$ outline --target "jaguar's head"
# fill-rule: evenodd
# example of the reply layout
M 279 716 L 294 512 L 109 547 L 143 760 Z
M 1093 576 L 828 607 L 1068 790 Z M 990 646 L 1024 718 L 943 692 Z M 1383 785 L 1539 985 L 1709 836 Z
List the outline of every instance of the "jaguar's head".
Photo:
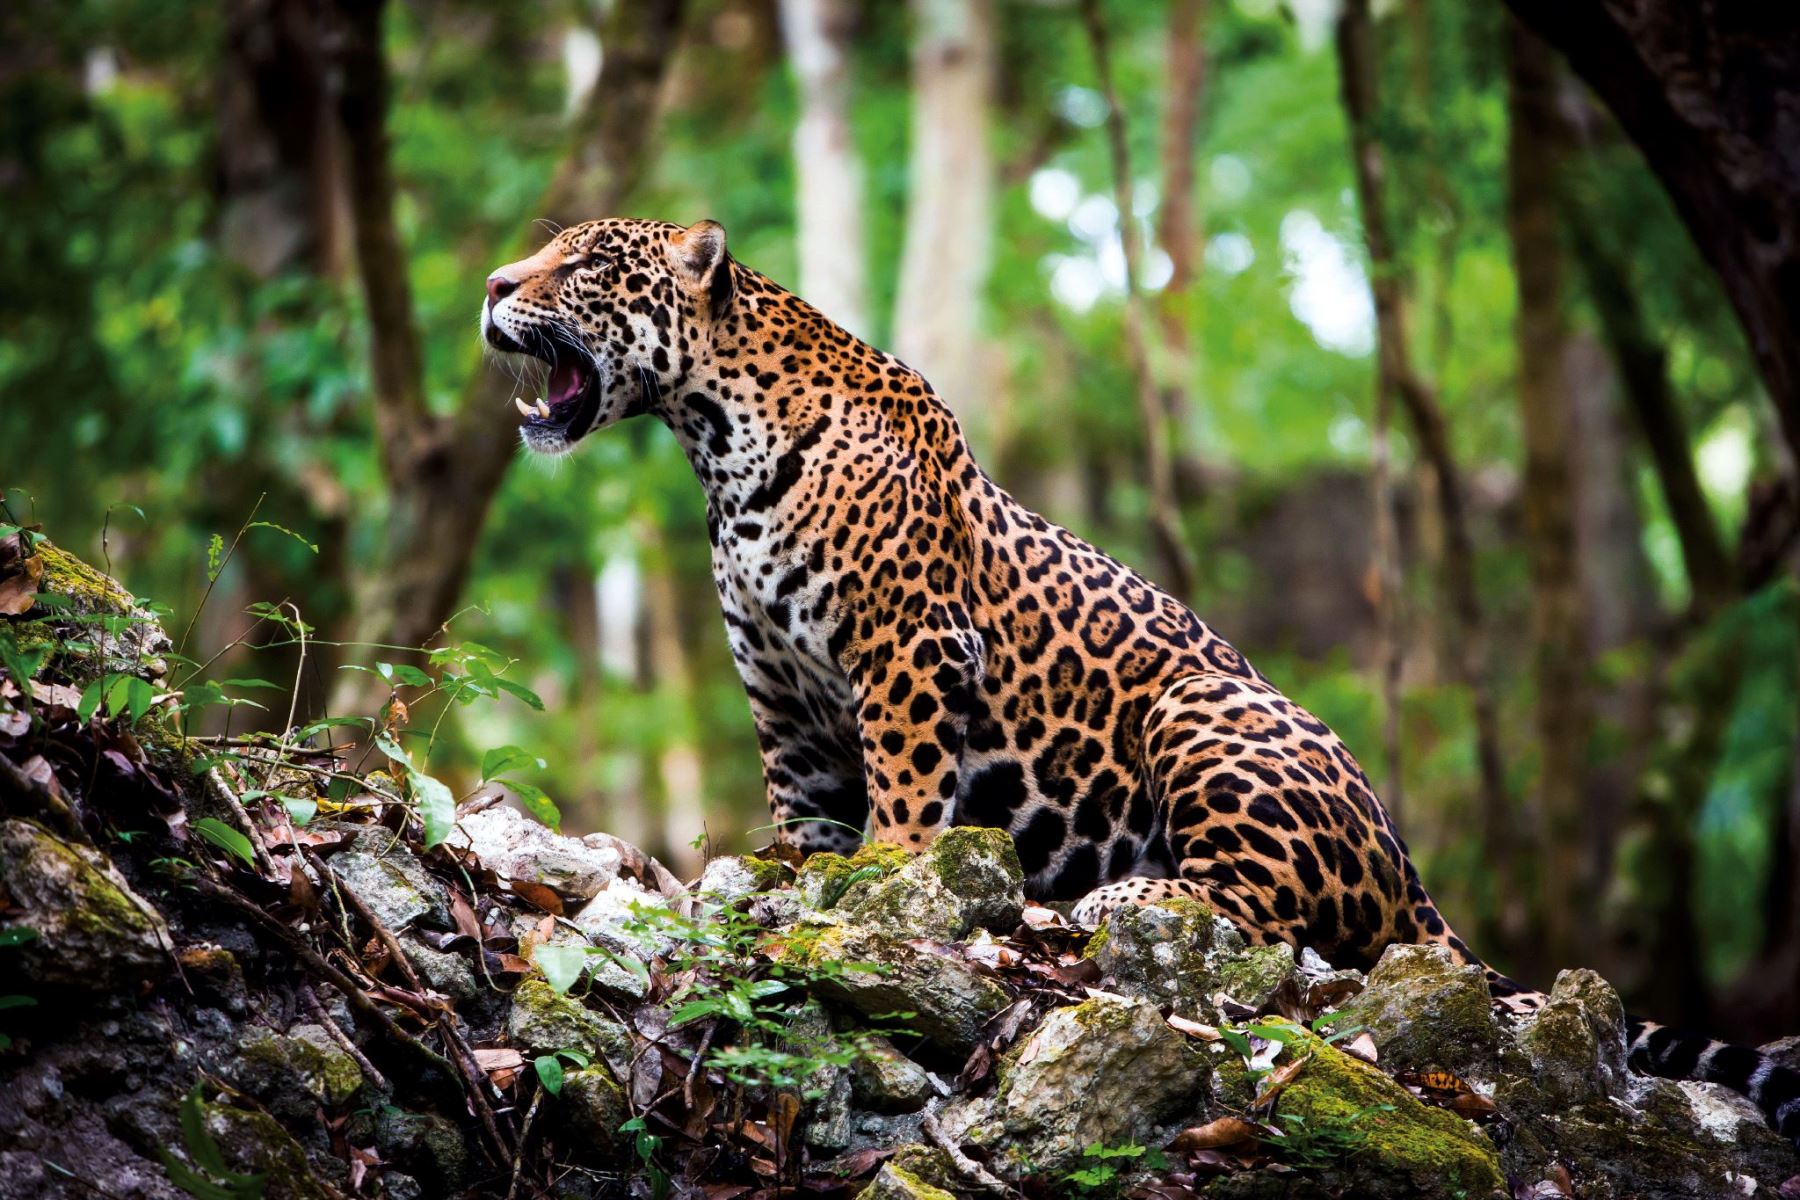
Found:
M 710 346 L 711 331 L 732 300 L 733 275 L 722 226 L 710 220 L 690 226 L 634 219 L 604 219 L 564 229 L 536 254 L 491 272 L 481 318 L 482 338 L 495 350 L 543 364 L 547 371 L 541 391 L 518 398 L 524 443 L 533 451 L 554 455 L 570 452 L 585 435 L 627 416 L 651 410 L 686 378 L 696 359 Z

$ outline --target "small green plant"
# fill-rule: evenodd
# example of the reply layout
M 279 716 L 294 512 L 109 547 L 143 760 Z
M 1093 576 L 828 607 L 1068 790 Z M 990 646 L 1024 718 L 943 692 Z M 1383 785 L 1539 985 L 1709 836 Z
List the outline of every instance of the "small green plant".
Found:
M 1380 1114 L 1394 1112 L 1394 1105 L 1380 1104 L 1367 1107 L 1347 1116 L 1314 1124 L 1300 1114 L 1278 1113 L 1276 1119 L 1281 1123 L 1280 1132 L 1267 1138 L 1265 1143 L 1289 1165 L 1301 1169 L 1321 1169 L 1337 1165 L 1363 1147 L 1371 1136 L 1367 1125 Z
M 633 1151 L 642 1169 L 642 1173 L 651 1185 L 652 1200 L 662 1200 L 669 1195 L 671 1180 L 669 1174 L 657 1163 L 656 1158 L 663 1139 L 650 1133 L 643 1116 L 635 1116 L 621 1125 L 619 1132 L 633 1134 Z
M 588 1068 L 591 1064 L 591 1058 L 581 1051 L 564 1047 L 552 1054 L 538 1057 L 533 1060 L 533 1068 L 541 1086 L 552 1096 L 560 1095 L 565 1077 L 563 1059 L 580 1068 Z
M 1063 1176 L 1064 1182 L 1073 1186 L 1082 1196 L 1109 1197 L 1117 1195 L 1122 1189 L 1124 1175 L 1137 1171 L 1162 1171 L 1168 1168 L 1168 1160 L 1161 1150 L 1130 1143 L 1111 1145 L 1096 1143 L 1084 1148 L 1083 1159 L 1092 1163 Z
M 183 1162 L 165 1148 L 159 1148 L 159 1154 L 169 1179 L 184 1191 L 200 1200 L 260 1200 L 264 1193 L 264 1176 L 234 1172 L 227 1167 L 217 1142 L 205 1127 L 205 1112 L 200 1089 L 197 1083 L 180 1104 L 180 1120 L 184 1146 L 189 1162 Z
M 0 949 L 14 948 L 38 938 L 38 931 L 31 926 L 17 925 L 0 930 Z M 0 1011 L 36 1006 L 37 1000 L 33 997 L 20 994 L 0 994 Z M 0 1031 L 0 1052 L 12 1046 L 12 1037 Z

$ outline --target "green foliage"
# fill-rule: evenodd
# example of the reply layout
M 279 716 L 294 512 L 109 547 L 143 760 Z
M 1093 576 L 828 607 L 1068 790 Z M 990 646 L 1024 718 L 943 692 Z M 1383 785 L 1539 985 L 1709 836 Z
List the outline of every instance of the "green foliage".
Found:
M 166 1148 L 158 1148 L 159 1156 L 171 1181 L 197 1200 L 260 1200 L 264 1193 L 264 1177 L 260 1174 L 246 1174 L 231 1171 L 225 1163 L 218 1144 L 206 1126 L 206 1107 L 197 1083 L 180 1104 L 180 1122 L 187 1162 L 182 1161 Z
M 579 1067 L 585 1068 L 591 1065 L 591 1059 L 582 1051 L 564 1048 L 550 1055 L 536 1057 L 533 1061 L 534 1072 L 545 1091 L 554 1097 L 560 1095 L 564 1081 L 563 1060 L 567 1061 Z
M 1081 1196 L 1110 1197 L 1121 1194 L 1124 1177 L 1129 1172 L 1166 1170 L 1170 1164 L 1162 1151 L 1130 1143 L 1111 1145 L 1096 1143 L 1083 1148 L 1083 1160 L 1091 1160 L 1093 1164 L 1068 1173 L 1063 1178 L 1065 1183 L 1073 1186 Z
M 194 833 L 238 859 L 246 866 L 254 868 L 254 852 L 250 839 L 240 832 L 214 817 L 202 817 L 191 822 L 190 827 Z
M 1289 1166 L 1302 1169 L 1321 1169 L 1339 1165 L 1367 1144 L 1370 1137 L 1370 1123 L 1379 1121 L 1381 1116 L 1395 1111 L 1392 1104 L 1378 1104 L 1363 1108 L 1345 1117 L 1312 1124 L 1300 1114 L 1278 1112 L 1275 1117 L 1280 1131 L 1267 1139 L 1266 1144 Z

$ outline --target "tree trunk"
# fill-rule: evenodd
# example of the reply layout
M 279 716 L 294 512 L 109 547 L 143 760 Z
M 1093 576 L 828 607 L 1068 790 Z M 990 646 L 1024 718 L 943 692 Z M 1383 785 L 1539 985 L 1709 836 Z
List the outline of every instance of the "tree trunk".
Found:
M 517 451 L 516 415 L 507 404 L 514 383 L 505 373 L 481 365 L 469 379 L 455 413 L 438 416 L 427 412 L 406 278 L 406 259 L 392 221 L 393 184 L 385 133 L 386 68 L 380 54 L 380 0 L 337 0 L 346 33 L 341 67 L 346 98 L 339 103 L 350 151 L 359 271 L 368 300 L 378 433 L 390 490 L 381 567 L 365 572 L 358 599 L 358 640 L 394 646 L 420 646 L 438 635 L 461 593 L 491 500 Z M 600 31 L 606 55 L 600 80 L 576 120 L 572 147 L 537 205 L 537 215 L 561 225 L 606 214 L 620 205 L 643 166 L 655 127 L 658 95 L 681 23 L 682 0 L 612 5 Z M 370 696 L 353 688 L 340 695 L 340 706 L 368 707 Z
M 987 133 L 997 68 L 992 0 L 914 0 L 913 96 L 908 204 L 893 331 L 894 353 L 922 373 L 955 411 L 972 416 L 985 410 L 982 328 L 983 298 L 990 262 L 994 167 Z
M 1198 499 L 1205 491 L 1206 473 L 1200 455 L 1187 449 L 1194 435 L 1192 389 L 1194 366 L 1190 332 L 1196 300 L 1195 284 L 1204 243 L 1194 197 L 1201 110 L 1209 76 L 1204 37 L 1208 0 L 1171 0 L 1169 12 L 1164 109 L 1160 141 L 1162 192 L 1156 227 L 1157 241 L 1170 258 L 1170 277 L 1156 299 L 1164 360 L 1161 385 L 1162 407 L 1168 417 L 1175 464 L 1175 488 L 1179 500 Z
M 1800 158 L 1792 150 L 1800 141 L 1800 15 L 1791 4 L 1698 4 L 1682 0 L 1507 0 L 1519 18 L 1564 53 L 1633 139 L 1673 200 L 1697 245 L 1718 275 L 1739 317 L 1795 460 L 1800 462 Z
M 1132 181 L 1123 110 L 1113 81 L 1108 36 L 1097 0 L 1081 0 L 1080 9 L 1106 111 L 1105 126 L 1124 263 L 1125 285 L 1124 327 L 1144 433 L 1150 524 L 1159 561 L 1159 583 L 1179 598 L 1191 599 L 1195 582 L 1195 568 L 1183 534 L 1175 485 L 1175 458 L 1170 423 L 1155 376 L 1140 285 L 1140 247 L 1132 212 Z
M 870 336 L 864 255 L 862 178 L 850 122 L 850 50 L 857 9 L 845 0 L 782 0 L 780 10 L 782 27 L 800 94 L 800 115 L 793 137 L 797 184 L 797 230 L 800 294 L 833 320 L 861 338 Z
M 1535 696 L 1540 757 L 1538 855 L 1545 956 L 1558 966 L 1581 957 L 1575 931 L 1591 908 L 1583 875 L 1583 814 L 1586 795 L 1586 752 L 1591 721 L 1586 630 L 1576 552 L 1574 489 L 1569 451 L 1571 433 L 1564 370 L 1567 334 L 1564 309 L 1563 250 L 1559 237 L 1557 196 L 1561 178 L 1562 126 L 1554 107 L 1558 90 L 1552 61 L 1544 44 L 1516 22 L 1507 23 L 1508 176 L 1506 215 L 1517 287 L 1518 402 L 1526 456 L 1522 486 L 1525 534 L 1532 583 Z

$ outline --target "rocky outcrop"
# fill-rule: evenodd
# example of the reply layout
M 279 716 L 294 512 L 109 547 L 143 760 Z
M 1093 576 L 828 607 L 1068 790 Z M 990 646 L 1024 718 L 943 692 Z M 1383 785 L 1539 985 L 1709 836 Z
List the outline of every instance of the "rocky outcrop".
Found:
M 1775 1196 L 1800 1163 L 1746 1101 L 1713 1086 L 1643 1079 L 1624 1064 L 1624 1015 L 1612 987 L 1589 971 L 1566 971 L 1533 1021 L 1497 1016 L 1481 973 L 1433 947 L 1393 947 L 1365 978 L 1284 947 L 1256 947 L 1204 906 L 1183 899 L 1116 912 L 1095 932 L 1027 901 L 1013 844 L 996 830 L 951 829 L 918 856 L 882 846 L 795 862 L 778 853 L 713 859 L 690 886 L 615 838 L 568 838 L 507 807 L 464 811 L 451 838 L 432 848 L 388 779 L 310 824 L 225 770 L 203 781 L 155 718 L 78 714 L 75 665 L 50 656 L 45 679 L 0 681 L 0 755 L 33 781 L 0 791 L 0 971 L 14 1000 L 0 1014 L 0 1198 L 74 1195 L 336 1197 L 736 1195 L 781 1186 L 823 1195 L 935 1199 L 1017 1189 L 1030 1195 L 1548 1197 Z M 245 833 L 245 855 L 193 832 L 207 815 Z M 25 613 L 35 636 L 57 636 L 49 613 Z M 92 603 L 132 604 L 94 583 Z

